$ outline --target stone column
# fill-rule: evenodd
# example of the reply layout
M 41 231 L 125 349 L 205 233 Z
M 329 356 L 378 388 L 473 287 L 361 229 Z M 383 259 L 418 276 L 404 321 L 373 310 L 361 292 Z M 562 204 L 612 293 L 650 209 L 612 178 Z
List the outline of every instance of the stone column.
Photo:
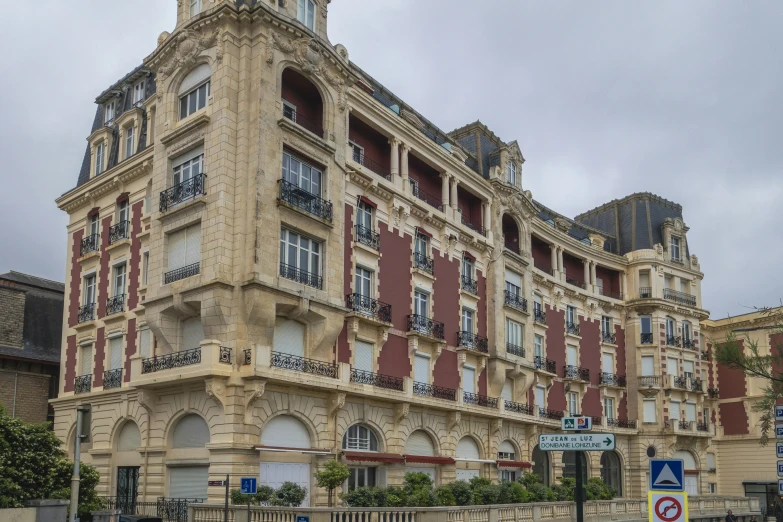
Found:
M 597 287 L 597 275 L 596 270 L 597 266 L 595 262 L 591 262 L 591 284 L 592 284 Z
M 402 177 L 403 191 L 405 193 L 410 193 L 409 172 L 409 156 L 408 156 L 410 148 L 405 143 L 401 143 L 401 166 L 400 173 Z
M 623 299 L 628 299 L 627 292 L 627 272 L 621 272 L 620 275 L 620 291 L 622 294 Z
M 591 273 L 590 267 L 591 263 L 589 260 L 585 259 L 583 261 L 584 279 L 585 287 L 588 291 L 590 289 L 591 281 L 590 279 Z
M 444 206 L 444 211 L 449 204 L 449 187 L 451 176 L 446 172 L 441 172 L 442 188 L 441 198 Z
M 563 273 L 563 251 L 562 247 L 557 247 L 557 269 L 562 275 Z
M 390 169 L 393 183 L 398 184 L 399 166 L 399 140 L 392 136 L 389 140 L 389 145 L 391 146 Z
M 452 209 L 452 214 L 455 220 L 457 219 L 457 212 L 458 204 L 457 206 L 458 198 L 457 194 L 458 180 L 452 176 L 451 192 L 450 199 L 450 205 Z M 445 211 L 445 205 L 444 207 L 444 213 Z
M 558 268 L 558 260 L 557 247 L 554 245 L 550 245 L 551 261 L 551 265 L 552 275 L 557 272 Z
M 483 226 L 486 230 L 486 234 L 489 239 L 491 232 L 491 201 L 484 201 L 483 204 L 484 215 Z M 523 239 L 520 235 L 519 240 L 520 253 L 523 251 L 522 244 Z

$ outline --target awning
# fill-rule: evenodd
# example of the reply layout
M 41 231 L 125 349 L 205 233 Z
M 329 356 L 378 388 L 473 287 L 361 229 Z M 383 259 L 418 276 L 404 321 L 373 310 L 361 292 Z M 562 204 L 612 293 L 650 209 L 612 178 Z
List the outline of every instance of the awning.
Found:
M 364 196 L 360 196 L 360 201 L 373 208 L 377 208 L 377 206 L 373 201 L 368 198 Z
M 404 455 L 387 453 L 367 452 L 345 451 L 344 453 L 345 459 L 350 461 L 365 462 L 394 463 L 405 463 Z
M 325 455 L 332 454 L 330 450 L 314 448 L 296 448 L 286 447 L 270 446 L 258 445 L 254 448 L 259 451 L 282 452 L 288 452 L 310 454 L 314 454 Z
M 433 237 L 432 234 L 427 231 L 423 228 L 422 227 L 418 227 L 416 230 L 417 233 L 425 236 L 431 238 Z
M 476 260 L 476 258 L 471 254 L 467 251 L 463 251 L 463 256 L 466 258 L 470 259 L 475 262 Z
M 406 463 L 416 463 L 439 464 L 455 464 L 455 460 L 450 457 L 427 456 L 419 455 L 411 455 L 405 454 L 404 457 Z
M 533 467 L 532 463 L 528 462 L 520 461 L 497 460 L 497 464 L 498 468 L 524 469 L 528 469 Z

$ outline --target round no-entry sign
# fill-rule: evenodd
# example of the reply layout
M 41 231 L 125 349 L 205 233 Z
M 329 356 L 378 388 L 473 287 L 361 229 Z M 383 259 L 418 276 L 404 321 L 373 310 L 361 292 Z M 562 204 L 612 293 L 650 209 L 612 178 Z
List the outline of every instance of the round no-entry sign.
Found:
M 654 509 L 654 513 L 658 520 L 665 522 L 674 522 L 680 519 L 683 512 L 683 508 L 680 500 L 672 496 L 662 496 L 655 502 Z

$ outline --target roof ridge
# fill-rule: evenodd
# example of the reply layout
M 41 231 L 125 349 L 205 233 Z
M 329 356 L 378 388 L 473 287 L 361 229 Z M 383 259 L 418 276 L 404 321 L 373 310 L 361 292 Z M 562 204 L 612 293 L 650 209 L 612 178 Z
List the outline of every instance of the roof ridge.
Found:
M 682 212 L 682 205 L 678 203 L 669 200 L 650 192 L 635 192 L 621 198 L 617 198 L 581 213 L 575 216 L 574 220 L 578 220 L 605 209 L 633 199 L 650 199 L 671 207 Z

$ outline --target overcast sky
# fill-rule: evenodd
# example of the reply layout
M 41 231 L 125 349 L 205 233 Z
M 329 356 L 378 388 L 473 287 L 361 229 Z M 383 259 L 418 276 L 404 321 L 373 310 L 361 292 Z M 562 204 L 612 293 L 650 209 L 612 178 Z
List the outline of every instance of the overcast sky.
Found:
M 715 318 L 747 312 L 749 306 L 774 305 L 783 297 L 776 264 L 783 256 L 779 219 L 783 192 L 782 160 L 783 72 L 781 64 L 783 1 L 738 2 L 729 0 L 630 2 L 481 0 L 332 0 L 328 33 L 333 44 L 345 44 L 352 60 L 446 132 L 479 118 L 504 141 L 518 140 L 525 157 L 523 185 L 548 206 L 570 217 L 631 192 L 649 191 L 683 205 L 691 252 L 698 255 L 705 278 L 702 288 L 704 303 Z M 0 271 L 13 269 L 64 281 L 67 216 L 56 208 L 54 199 L 75 185 L 94 114 L 94 97 L 137 65 L 153 50 L 160 32 L 174 28 L 176 0 L 137 0 L 128 3 L 97 0 L 7 2 L 0 23 L 0 44 L 6 51 L 0 59 L 0 143 L 2 204 L 0 210 Z

